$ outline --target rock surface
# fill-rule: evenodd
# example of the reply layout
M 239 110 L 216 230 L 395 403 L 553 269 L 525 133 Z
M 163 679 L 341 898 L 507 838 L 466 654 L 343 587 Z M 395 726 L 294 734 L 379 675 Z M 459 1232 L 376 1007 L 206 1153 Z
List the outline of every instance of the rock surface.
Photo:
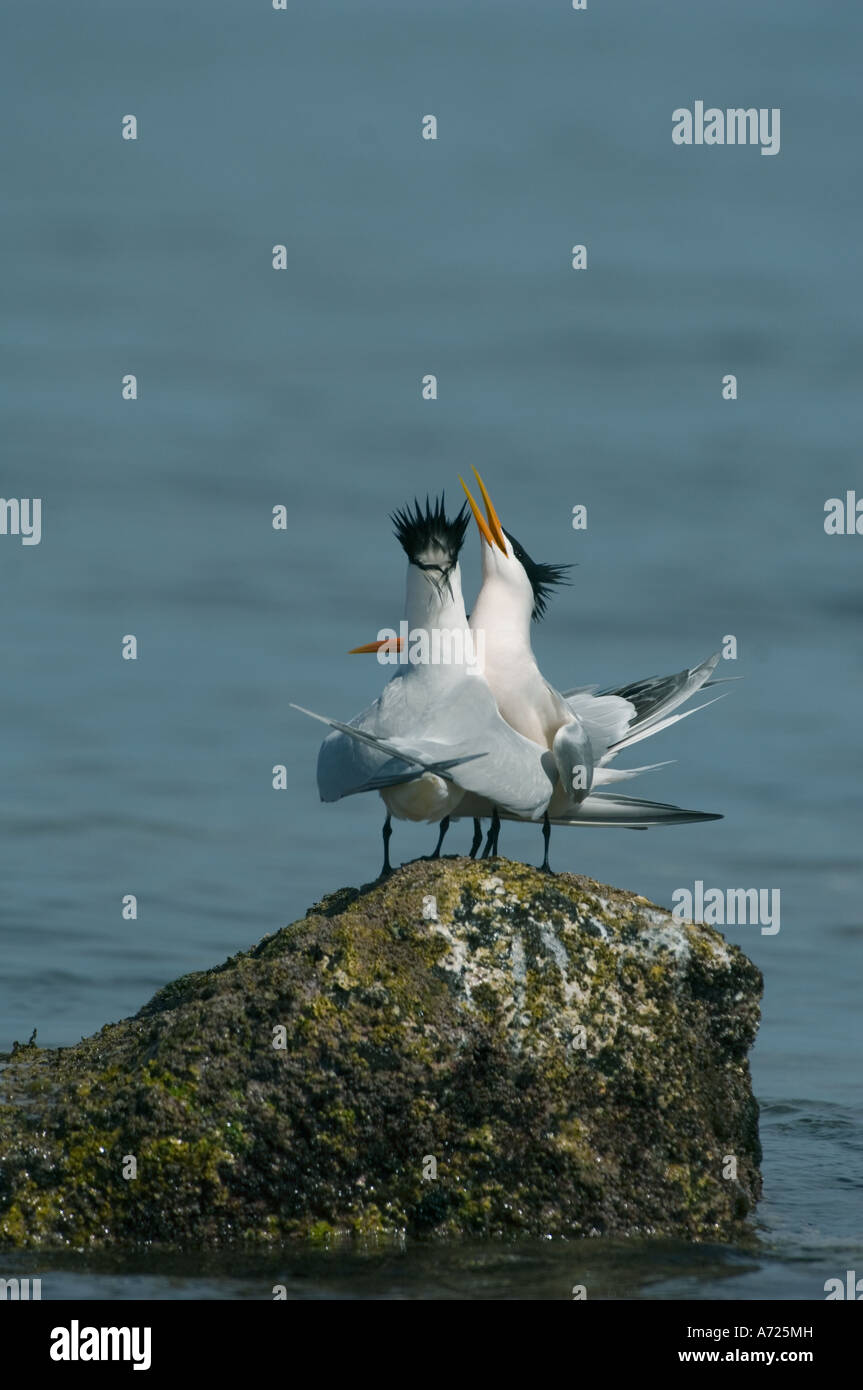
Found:
M 0 1246 L 89 1248 L 149 1244 L 198 1248 L 334 1236 L 658 1234 L 717 1240 L 738 1238 L 760 1192 L 758 1131 L 747 1058 L 758 1024 L 761 975 L 743 953 L 710 927 L 682 925 L 645 900 L 570 874 L 551 877 L 507 860 L 445 859 L 409 863 L 383 883 L 333 893 L 298 921 L 214 969 L 184 977 L 162 989 L 139 1013 L 65 1050 L 18 1047 L 0 1073 Z

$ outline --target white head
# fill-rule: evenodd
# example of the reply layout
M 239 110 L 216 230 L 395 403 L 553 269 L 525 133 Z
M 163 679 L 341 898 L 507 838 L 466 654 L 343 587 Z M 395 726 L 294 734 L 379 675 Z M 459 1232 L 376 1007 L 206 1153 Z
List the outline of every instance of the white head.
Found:
M 478 470 L 473 469 L 485 504 L 486 516 L 481 513 L 464 481 L 460 478 L 481 536 L 483 584 L 475 610 L 493 605 L 499 611 L 505 611 L 510 626 L 521 627 L 528 633 L 531 620 L 539 620 L 544 615 L 550 591 L 556 586 L 567 582 L 565 575 L 570 566 L 538 563 L 534 561 L 510 532 L 504 531 Z

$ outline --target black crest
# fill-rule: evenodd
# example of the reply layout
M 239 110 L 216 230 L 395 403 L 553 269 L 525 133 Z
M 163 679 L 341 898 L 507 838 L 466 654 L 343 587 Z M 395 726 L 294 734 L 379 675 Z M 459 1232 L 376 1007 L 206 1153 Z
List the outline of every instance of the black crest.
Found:
M 445 512 L 445 499 L 443 493 L 432 506 L 427 495 L 424 511 L 418 499 L 414 502 L 412 510 L 410 505 L 391 514 L 396 536 L 412 563 L 434 546 L 442 549 L 450 558 L 451 563 L 455 562 L 463 545 L 469 518 L 465 503 L 455 518 L 449 519 Z
M 510 532 L 504 529 L 504 533 L 512 546 L 515 557 L 519 560 L 527 575 L 533 591 L 534 601 L 532 619 L 540 621 L 545 614 L 549 595 L 555 587 L 568 584 L 567 571 L 573 567 L 571 564 L 547 564 L 534 561 Z

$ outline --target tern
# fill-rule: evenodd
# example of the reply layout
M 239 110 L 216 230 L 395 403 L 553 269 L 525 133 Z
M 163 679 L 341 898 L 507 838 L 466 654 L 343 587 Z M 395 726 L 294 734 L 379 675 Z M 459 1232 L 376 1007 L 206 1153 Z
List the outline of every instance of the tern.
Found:
M 469 620 L 471 629 L 484 638 L 477 646 L 484 675 L 494 695 L 501 715 L 516 731 L 552 752 L 559 776 L 543 820 L 544 856 L 542 867 L 547 870 L 550 823 L 587 823 L 587 814 L 607 812 L 609 824 L 626 814 L 637 816 L 639 825 L 719 818 L 713 813 L 690 812 L 656 803 L 639 803 L 630 798 L 600 796 L 594 789 L 656 768 L 613 769 L 609 765 L 620 751 L 706 706 L 702 705 L 675 716 L 671 712 L 708 681 L 719 659 L 718 652 L 696 667 L 669 677 L 651 678 L 620 689 L 600 692 L 587 688 L 559 693 L 541 673 L 531 644 L 531 622 L 542 618 L 551 588 L 566 582 L 567 565 L 536 564 L 510 532 L 504 530 L 478 469 L 473 470 L 486 508 L 484 517 L 465 482 L 460 480 L 481 536 L 483 582 Z M 485 852 L 496 852 L 500 818 L 492 807 L 492 823 Z
M 485 519 L 464 487 L 493 565 L 483 550 L 484 583 L 468 628 L 458 562 L 467 521 L 463 510 L 453 522 L 446 518 L 443 500 L 423 511 L 419 503 L 393 516 L 397 536 L 408 557 L 406 625 L 410 633 L 492 637 L 491 656 L 475 641 L 472 665 L 464 659 L 472 644 L 465 640 L 456 659 L 441 664 L 424 662 L 399 671 L 376 702 L 348 724 L 293 706 L 332 727 L 319 755 L 318 784 L 323 801 L 377 789 L 386 803 L 383 874 L 390 872 L 391 817 L 440 823 L 436 858 L 451 818 L 475 817 L 474 855 L 480 816 L 493 821 L 483 858 L 496 851 L 500 819 L 543 821 L 544 868 L 547 872 L 550 825 L 615 825 L 629 828 L 717 819 L 716 813 L 689 811 L 672 805 L 595 792 L 593 788 L 648 769 L 613 770 L 606 766 L 618 751 L 686 716 L 669 712 L 705 683 L 718 658 L 673 677 L 653 678 L 614 690 L 576 689 L 560 694 L 540 675 L 530 644 L 530 618 L 541 615 L 548 587 L 561 581 L 567 566 L 536 566 L 512 535 L 503 531 L 481 478 L 476 474 L 486 506 Z M 378 650 L 381 641 L 354 650 Z
M 437 857 L 452 814 L 467 795 L 518 819 L 540 820 L 546 810 L 555 782 L 553 762 L 545 748 L 520 734 L 501 717 L 494 697 L 475 660 L 461 586 L 459 556 L 469 519 L 464 507 L 454 519 L 447 518 L 443 496 L 433 505 L 416 503 L 392 515 L 396 535 L 407 556 L 406 619 L 411 636 L 427 637 L 426 648 L 432 650 L 434 634 L 450 636 L 444 660 L 418 660 L 399 669 L 370 708 L 346 723 L 293 706 L 332 727 L 319 752 L 317 775 L 321 800 L 332 801 L 367 791 L 379 791 L 388 809 L 383 829 L 384 857 L 382 875 L 390 873 L 389 844 L 392 817 L 441 824 L 438 844 L 432 857 Z
M 619 752 L 713 702 L 674 715 L 673 711 L 704 685 L 720 683 L 709 679 L 720 657 L 716 654 L 697 666 L 666 677 L 652 677 L 623 687 L 596 692 L 595 686 L 558 692 L 541 673 L 532 650 L 530 624 L 543 616 L 551 589 L 565 581 L 569 566 L 535 563 L 514 536 L 502 527 L 483 480 L 473 468 L 485 505 L 484 517 L 464 481 L 460 480 L 481 536 L 483 582 L 469 621 L 480 668 L 506 723 L 545 752 L 555 786 L 542 816 L 544 848 L 542 869 L 551 873 L 548 858 L 551 825 L 616 825 L 639 830 L 654 825 L 721 819 L 716 813 L 689 811 L 677 806 L 604 793 L 597 789 L 666 765 L 621 769 L 609 766 Z M 480 818 L 491 818 L 483 858 L 497 852 L 501 818 L 522 819 L 517 813 L 499 807 L 473 792 L 450 804 L 446 821 L 471 815 L 474 819 L 473 858 L 481 842 Z M 354 649 L 356 653 L 376 651 L 387 644 L 379 640 Z

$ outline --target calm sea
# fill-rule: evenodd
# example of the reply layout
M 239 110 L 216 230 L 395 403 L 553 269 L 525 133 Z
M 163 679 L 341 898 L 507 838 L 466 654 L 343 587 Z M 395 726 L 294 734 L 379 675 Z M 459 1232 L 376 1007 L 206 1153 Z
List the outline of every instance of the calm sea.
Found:
M 863 344 L 859 307 L 858 62 L 863 16 L 855 7 L 782 0 L 594 4 L 577 14 L 565 2 L 325 0 L 276 13 L 264 0 L 151 0 L 119 11 L 115 0 L 6 5 L 2 352 L 3 496 L 43 498 L 41 544 L 0 536 L 3 606 L 0 1049 L 37 1031 L 42 1045 L 66 1044 L 138 1009 L 164 981 L 216 962 L 296 917 L 328 890 L 371 879 L 379 864 L 380 803 L 363 798 L 322 807 L 314 789 L 318 730 L 289 700 L 347 719 L 378 693 L 382 669 L 346 650 L 400 619 L 404 565 L 386 515 L 419 492 L 458 494 L 457 473 L 479 466 L 506 524 L 536 558 L 579 565 L 535 637 L 540 663 L 555 685 L 612 684 L 692 665 L 735 635 L 731 696 L 637 751 L 678 762 L 643 781 L 640 794 L 726 814 L 722 822 L 646 834 L 556 832 L 551 862 L 668 902 L 679 886 L 779 888 L 781 931 L 728 928 L 766 974 L 763 1024 L 753 1060 L 765 1151 L 759 1248 L 744 1251 L 634 1242 L 285 1255 L 243 1261 L 37 1261 L 45 1297 L 265 1297 L 281 1281 L 298 1297 L 566 1298 L 577 1281 L 607 1298 L 822 1298 L 824 1280 L 863 1267 L 860 798 L 861 538 L 824 535 L 824 501 L 858 486 Z M 672 145 L 671 111 L 695 104 L 781 108 L 781 151 Z M 435 831 L 398 824 L 391 848 L 397 860 L 429 852 Z M 540 832 L 504 826 L 501 852 L 539 862 Z M 473 535 L 464 562 L 469 599 L 479 576 Z M 588 246 L 588 270 L 570 269 L 572 245 Z M 438 117 L 438 141 L 419 138 L 424 115 Z M 289 790 L 272 790 L 273 765 L 287 765 Z M 447 849 L 466 849 L 470 827 L 452 829 Z M 139 399 L 120 399 L 125 374 L 137 375 Z M 722 400 L 724 374 L 738 376 L 739 399 Z M 138 895 L 138 921 L 121 918 L 126 893 Z M 138 141 L 120 139 L 126 114 L 138 117 Z M 437 376 L 438 400 L 422 401 L 420 380 Z M 273 245 L 287 246 L 288 270 L 271 269 Z M 138 638 L 137 662 L 120 659 L 125 635 Z M 571 529 L 575 505 L 588 506 L 588 530 Z M 285 532 L 270 525 L 277 504 L 289 511 Z

